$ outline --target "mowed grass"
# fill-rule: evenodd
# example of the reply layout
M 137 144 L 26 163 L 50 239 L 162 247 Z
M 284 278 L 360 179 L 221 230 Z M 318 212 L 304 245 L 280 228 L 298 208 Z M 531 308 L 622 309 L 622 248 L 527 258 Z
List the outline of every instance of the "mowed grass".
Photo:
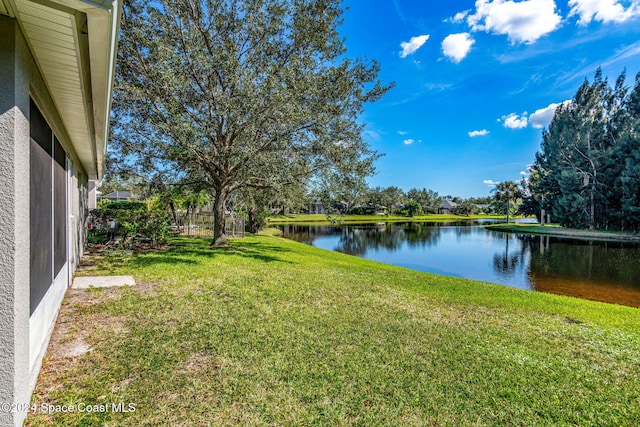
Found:
M 570 238 L 606 241 L 640 241 L 640 234 L 636 233 L 628 233 L 616 231 L 591 230 L 568 228 L 562 227 L 558 224 L 548 224 L 544 226 L 533 224 L 526 224 L 511 223 L 507 224 L 493 224 L 484 226 L 489 230 L 509 232 L 522 233 L 553 236 Z
M 232 241 L 229 248 L 208 249 L 209 240 L 175 240 L 170 251 L 144 254 L 115 254 L 102 258 L 93 274 L 133 274 L 140 284 L 138 288 L 79 291 L 64 304 L 61 322 L 69 328 L 67 341 L 83 332 L 92 351 L 60 361 L 48 355 L 33 399 L 33 403 L 66 404 L 135 403 L 135 412 L 31 413 L 29 425 L 184 426 L 463 426 L 506 425 L 529 426 L 640 426 L 640 313 L 638 309 L 519 290 L 467 280 L 422 273 L 326 251 L 276 237 L 254 236 Z

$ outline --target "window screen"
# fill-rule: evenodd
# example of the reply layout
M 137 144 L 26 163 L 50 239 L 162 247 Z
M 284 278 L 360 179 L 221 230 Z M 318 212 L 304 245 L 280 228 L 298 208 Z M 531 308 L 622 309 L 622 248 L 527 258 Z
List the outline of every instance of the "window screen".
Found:
M 53 233 L 54 273 L 53 277 L 55 278 L 65 264 L 67 257 L 67 180 L 66 155 L 58 140 L 54 138 L 53 185 Z
M 52 166 L 52 132 L 41 113 L 32 101 L 30 111 L 30 133 L 31 137 L 30 148 L 30 262 L 30 313 L 34 311 L 52 283 L 53 260 L 52 255 Z

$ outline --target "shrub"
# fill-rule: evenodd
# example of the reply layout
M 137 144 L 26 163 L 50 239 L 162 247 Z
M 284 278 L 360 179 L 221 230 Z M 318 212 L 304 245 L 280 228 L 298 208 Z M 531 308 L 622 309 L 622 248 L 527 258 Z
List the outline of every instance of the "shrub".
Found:
M 156 209 L 152 210 L 148 210 L 146 204 L 141 202 L 113 202 L 102 205 L 91 212 L 91 222 L 94 236 L 103 235 L 108 234 L 110 221 L 116 221 L 117 225 L 117 232 L 122 238 L 122 245 L 129 246 L 134 239 L 147 241 L 154 247 L 165 242 L 170 233 L 170 216 L 168 212 Z

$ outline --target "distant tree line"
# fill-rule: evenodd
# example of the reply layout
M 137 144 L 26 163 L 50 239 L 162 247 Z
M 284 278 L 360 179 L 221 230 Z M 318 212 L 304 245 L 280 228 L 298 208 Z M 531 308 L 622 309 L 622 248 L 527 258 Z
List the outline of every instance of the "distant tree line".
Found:
M 567 227 L 631 231 L 640 231 L 640 73 L 636 75 L 635 84 L 632 90 L 625 86 L 625 73 L 621 74 L 612 88 L 598 68 L 592 83 L 585 81 L 580 87 L 572 100 L 558 107 L 549 128 L 544 131 L 540 150 L 531 169 L 532 173 L 528 181 L 523 182 L 522 210 L 526 213 L 539 215 L 544 212 L 551 214 L 553 221 Z
M 450 195 L 442 196 L 436 191 L 425 188 L 413 188 L 405 192 L 396 186 L 382 187 L 378 186 L 371 188 L 364 185 L 360 187 L 336 187 L 336 191 L 330 191 L 334 188 L 321 187 L 308 193 L 307 198 L 310 203 L 321 201 L 324 209 L 332 213 L 353 214 L 370 214 L 374 213 L 392 215 L 402 215 L 410 217 L 420 215 L 437 214 L 444 199 L 453 202 L 454 206 L 452 213 L 459 215 L 472 215 L 480 213 L 490 213 L 497 209 L 500 202 L 494 197 L 487 197 L 463 199 L 459 197 Z

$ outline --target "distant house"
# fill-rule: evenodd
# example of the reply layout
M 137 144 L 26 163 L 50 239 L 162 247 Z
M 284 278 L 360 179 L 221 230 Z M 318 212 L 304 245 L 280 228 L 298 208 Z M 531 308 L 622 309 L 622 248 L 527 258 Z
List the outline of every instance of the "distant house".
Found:
M 455 212 L 455 208 L 458 206 L 457 203 L 453 202 L 449 200 L 443 199 L 439 208 L 438 211 L 439 214 L 452 214 Z
M 101 197 L 102 200 L 107 199 L 111 201 L 124 201 L 133 200 L 134 198 L 130 192 L 126 191 L 116 191 L 105 195 Z
M 380 215 L 385 215 L 387 210 L 386 206 L 375 204 L 377 205 L 369 205 L 367 208 L 367 214 Z
M 325 214 L 326 212 L 323 204 L 321 200 L 317 198 L 314 202 L 309 204 L 308 209 L 309 214 Z

